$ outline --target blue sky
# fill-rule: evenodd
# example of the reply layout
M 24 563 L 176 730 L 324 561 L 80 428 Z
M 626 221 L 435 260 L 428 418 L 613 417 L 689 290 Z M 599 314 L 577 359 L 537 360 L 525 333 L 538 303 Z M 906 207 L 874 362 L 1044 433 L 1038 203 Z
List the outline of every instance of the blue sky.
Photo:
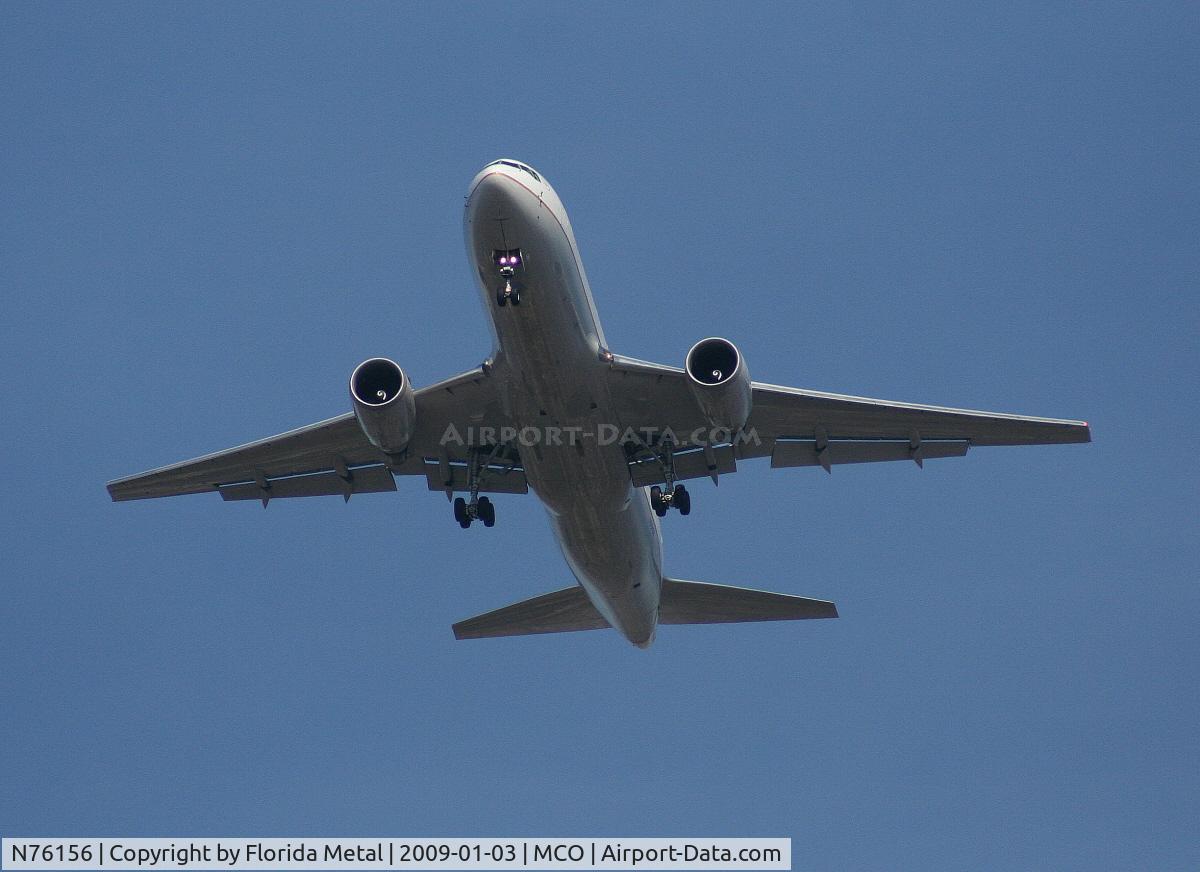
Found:
M 1200 14 L 1195 4 L 726 5 L 171 5 L 7 3 L 0 7 L 0 357 L 5 469 L 0 657 L 0 833 L 28 835 L 790 835 L 795 869 L 1195 869 L 1199 864 L 1197 461 Z M 749 462 L 717 488 L 697 482 L 692 517 L 665 519 L 666 569 L 675 577 L 757 586 L 837 601 L 838 622 L 664 629 L 647 653 L 608 632 L 456 644 L 451 622 L 570 582 L 536 500 L 499 496 L 497 528 L 459 530 L 444 499 L 404 480 L 399 494 L 231 505 L 214 496 L 111 505 L 104 481 L 345 412 L 349 371 L 368 355 L 391 355 L 422 385 L 479 363 L 490 338 L 464 256 L 460 209 L 472 174 L 501 155 L 526 160 L 549 177 L 569 208 L 610 345 L 620 353 L 678 364 L 693 341 L 716 332 L 738 342 L 756 379 L 847 393 L 1092 421 L 1093 445 L 976 451 L 961 460 L 783 472 Z

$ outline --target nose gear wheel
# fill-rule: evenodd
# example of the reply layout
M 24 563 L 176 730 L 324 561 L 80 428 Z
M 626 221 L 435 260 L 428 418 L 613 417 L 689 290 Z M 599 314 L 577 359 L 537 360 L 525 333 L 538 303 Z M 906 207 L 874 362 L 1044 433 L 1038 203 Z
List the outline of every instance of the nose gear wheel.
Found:
M 503 307 L 510 303 L 514 306 L 520 305 L 520 294 L 519 289 L 514 286 L 511 281 L 506 281 L 505 286 L 497 291 L 496 297 L 498 306 Z

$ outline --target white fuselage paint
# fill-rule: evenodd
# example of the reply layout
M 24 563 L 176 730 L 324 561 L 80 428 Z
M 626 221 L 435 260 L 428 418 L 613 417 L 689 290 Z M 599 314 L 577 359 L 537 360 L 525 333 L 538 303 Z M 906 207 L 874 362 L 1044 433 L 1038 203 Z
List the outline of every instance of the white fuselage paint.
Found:
M 615 425 L 602 353 L 607 348 L 566 210 L 549 183 L 519 167 L 494 163 L 484 168 L 472 182 L 466 205 L 464 229 L 466 243 L 495 339 L 491 376 L 496 379 L 505 412 L 517 428 L 534 428 L 539 438 L 517 445 L 530 487 L 545 506 L 565 558 L 579 584 L 605 619 L 635 645 L 646 647 L 654 640 L 662 583 L 661 531 L 644 490 L 633 487 L 622 444 L 602 438 L 601 425 Z M 524 261 L 514 278 L 521 294 L 519 306 L 499 306 L 495 295 L 505 282 L 493 260 L 493 251 L 520 248 Z M 554 439 L 552 427 L 581 437 Z

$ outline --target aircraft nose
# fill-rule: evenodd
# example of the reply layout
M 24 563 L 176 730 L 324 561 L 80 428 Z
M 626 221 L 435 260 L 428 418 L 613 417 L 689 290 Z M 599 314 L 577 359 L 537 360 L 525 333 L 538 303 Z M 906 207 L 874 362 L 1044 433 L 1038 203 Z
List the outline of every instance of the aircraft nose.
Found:
M 505 173 L 496 171 L 490 172 L 485 171 L 477 181 L 471 192 L 469 206 L 477 216 L 492 218 L 504 218 L 511 217 L 519 197 L 524 191 L 520 184 Z

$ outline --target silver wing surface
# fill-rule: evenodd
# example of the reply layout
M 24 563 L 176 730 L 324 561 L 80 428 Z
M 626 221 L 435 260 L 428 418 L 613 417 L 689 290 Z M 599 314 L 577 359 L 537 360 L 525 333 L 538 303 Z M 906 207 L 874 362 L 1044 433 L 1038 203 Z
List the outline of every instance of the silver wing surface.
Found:
M 834 464 L 908 460 L 922 464 L 925 459 L 963 455 L 972 446 L 1045 444 L 1090 442 L 1090 429 L 1086 422 L 912 404 L 801 389 L 754 382 L 752 386 L 752 411 L 745 427 L 724 445 L 707 445 L 709 426 L 687 385 L 685 370 L 615 355 L 610 365 L 610 388 L 621 428 L 669 434 L 680 453 L 675 456 L 676 478 L 689 478 L 734 471 L 736 459 L 771 457 L 773 467 L 820 466 L 829 471 Z M 637 485 L 659 480 L 656 461 L 634 458 L 630 472 Z
M 424 475 L 431 490 L 465 490 L 468 455 L 466 436 L 484 427 L 494 427 L 497 433 L 506 423 L 492 381 L 478 368 L 415 392 L 416 426 L 405 460 L 388 468 L 385 456 L 368 441 L 352 412 L 251 443 L 110 482 L 107 487 L 114 502 L 218 490 L 225 500 L 256 499 L 265 502 L 271 498 L 338 494 L 347 499 L 354 493 L 396 490 L 393 475 Z M 500 451 L 491 457 L 481 491 L 525 493 L 528 489 L 520 463 Z M 449 431 L 456 438 L 444 439 Z

